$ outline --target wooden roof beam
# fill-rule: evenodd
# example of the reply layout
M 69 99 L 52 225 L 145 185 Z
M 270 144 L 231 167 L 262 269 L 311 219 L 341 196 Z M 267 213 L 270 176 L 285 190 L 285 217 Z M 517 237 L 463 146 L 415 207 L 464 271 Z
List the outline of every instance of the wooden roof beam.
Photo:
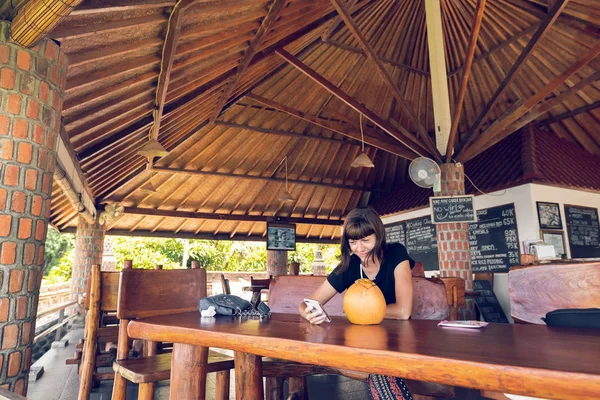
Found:
M 530 56 L 537 45 L 543 37 L 550 29 L 568 2 L 568 0 L 557 0 L 532 37 L 523 51 L 517 59 L 501 84 L 490 100 L 484 108 L 462 142 L 457 147 L 455 154 L 459 155 L 464 148 L 467 147 L 474 138 L 475 133 L 479 128 L 497 101 L 513 81 Z
M 344 126 L 340 124 L 333 123 L 311 115 L 302 112 L 269 99 L 253 94 L 248 94 L 247 97 L 267 106 L 314 124 L 350 138 L 361 141 L 361 134 L 357 131 Z M 410 157 L 412 154 L 394 143 L 387 142 L 385 139 L 378 138 L 372 135 L 365 135 L 365 143 L 401 157 L 406 158 Z M 312 137 L 304 136 L 308 138 Z
M 229 221 L 260 222 L 265 222 L 269 221 L 302 224 L 307 224 L 328 225 L 339 226 L 343 224 L 342 219 L 306 218 L 284 217 L 269 217 L 257 215 L 247 215 L 225 214 L 206 213 L 172 210 L 165 210 L 145 208 L 129 207 L 125 207 L 124 214 L 179 218 L 212 220 Z
M 446 153 L 446 161 L 451 159 L 453 151 L 454 143 L 456 139 L 458 127 L 462 111 L 464 99 L 470 74 L 477 42 L 486 4 L 486 0 L 478 0 L 477 2 L 476 9 L 471 26 L 472 28 L 468 43 L 468 47 L 458 92 L 454 109 L 454 113 L 452 117 L 451 128 L 448 141 Z
M 600 79 L 600 71 L 595 73 L 582 80 L 572 87 L 562 92 L 557 96 L 551 98 L 544 102 L 537 105 L 523 117 L 514 123 L 510 125 L 507 129 L 513 132 L 523 127 L 554 107 L 558 105 L 571 96 L 572 96 L 590 84 Z
M 393 137 L 414 153 L 409 159 L 413 159 L 417 156 L 425 156 L 430 154 L 425 149 L 419 146 L 415 146 L 410 142 L 414 142 L 414 136 L 400 132 L 389 123 L 365 107 L 356 100 L 341 90 L 296 58 L 283 49 L 280 49 L 275 52 L 297 69 L 320 85 L 356 111 L 363 114 L 367 118 L 377 125 L 391 136 Z
M 214 122 L 221 113 L 225 105 L 233 93 L 241 77 L 249 66 L 254 56 L 256 55 L 268 33 L 271 29 L 273 25 L 278 19 L 286 0 L 274 0 L 266 15 L 244 55 L 241 61 L 236 73 L 229 81 L 221 95 L 210 118 L 210 123 Z
M 367 56 L 376 66 L 377 70 L 392 93 L 394 97 L 411 121 L 416 126 L 417 131 L 429 152 L 438 162 L 441 162 L 441 156 L 423 124 L 418 119 L 413 112 L 390 75 L 367 40 L 360 31 L 359 26 L 355 23 L 350 14 L 341 3 L 341 0 L 331 0 L 332 4 L 345 24 L 359 44 Z M 405 136 L 410 137 L 410 133 L 406 130 Z
M 163 172 L 177 174 L 203 176 L 215 176 L 232 178 L 250 180 L 271 181 L 285 183 L 287 179 L 268 176 L 240 174 L 211 171 L 207 171 L 187 169 L 183 168 L 163 167 L 154 166 L 152 171 L 159 172 Z M 329 183 L 321 181 L 316 181 L 296 179 L 292 179 L 288 177 L 287 181 L 291 184 L 297 184 L 313 186 L 320 186 L 330 188 L 337 188 L 349 190 L 372 191 L 376 189 L 374 189 L 368 186 L 364 186 L 343 184 Z
M 508 128 L 511 124 L 515 122 L 542 100 L 549 95 L 574 74 L 584 67 L 596 57 L 600 54 L 600 41 L 596 45 L 586 52 L 583 57 L 578 60 L 562 73 L 551 81 L 543 88 L 538 91 L 532 96 L 509 113 L 494 122 L 472 145 L 459 154 L 458 160 L 464 163 L 478 154 L 497 143 L 512 133 Z
M 183 19 L 183 14 L 188 7 L 193 4 L 196 0 L 180 0 L 173 9 L 169 19 L 168 28 L 163 48 L 160 70 L 157 86 L 155 104 L 154 124 L 152 128 L 152 139 L 158 139 L 159 131 L 169 85 L 171 72 L 176 53 L 176 49 L 180 34 L 181 28 L 181 23 Z
M 542 127 L 554 123 L 561 121 L 561 120 L 574 117 L 584 112 L 587 112 L 597 108 L 600 106 L 600 101 L 595 101 L 597 102 L 592 103 L 558 115 L 539 122 L 537 126 Z

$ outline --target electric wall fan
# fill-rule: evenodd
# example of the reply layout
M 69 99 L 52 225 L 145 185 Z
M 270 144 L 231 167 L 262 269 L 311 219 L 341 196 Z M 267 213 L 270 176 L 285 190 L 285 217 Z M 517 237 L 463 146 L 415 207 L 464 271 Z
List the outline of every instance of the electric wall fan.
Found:
M 409 166 L 409 175 L 412 181 L 417 185 L 424 188 L 433 188 L 439 181 L 441 173 L 439 166 L 434 160 L 424 157 L 418 157 L 411 162 Z
M 119 216 L 124 212 L 124 207 L 118 203 L 111 203 L 106 206 L 104 211 L 99 214 L 98 220 L 99 224 L 103 224 L 106 222 L 113 220 Z

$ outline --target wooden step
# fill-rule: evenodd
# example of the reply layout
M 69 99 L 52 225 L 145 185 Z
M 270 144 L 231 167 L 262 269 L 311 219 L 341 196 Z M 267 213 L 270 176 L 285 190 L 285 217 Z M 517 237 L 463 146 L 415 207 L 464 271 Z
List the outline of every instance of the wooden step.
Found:
M 148 383 L 162 380 L 166 380 L 170 378 L 170 372 L 172 355 L 171 352 L 154 356 L 136 359 L 116 361 L 113 365 L 113 370 L 121 375 L 126 379 L 135 383 Z M 213 351 L 209 351 L 208 364 L 207 372 L 212 372 L 225 370 L 234 368 L 233 358 L 229 356 Z

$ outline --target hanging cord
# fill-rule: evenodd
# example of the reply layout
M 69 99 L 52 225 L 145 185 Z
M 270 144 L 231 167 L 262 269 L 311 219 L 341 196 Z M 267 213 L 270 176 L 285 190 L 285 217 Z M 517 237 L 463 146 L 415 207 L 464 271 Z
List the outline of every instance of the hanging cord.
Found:
M 285 175 L 286 179 L 285 183 L 286 187 L 286 192 L 289 193 L 288 188 L 288 168 L 287 157 L 288 156 L 284 157 L 285 163 L 285 171 L 286 171 Z
M 362 147 L 362 151 L 364 154 L 364 136 L 362 120 L 362 113 L 358 114 L 360 115 L 359 119 L 360 123 L 361 139 Z
M 496 196 L 502 196 L 506 194 L 507 190 L 505 189 L 500 193 L 497 194 L 487 193 L 478 188 L 475 184 L 469 177 L 465 172 L 464 175 L 473 186 L 476 190 L 485 195 Z

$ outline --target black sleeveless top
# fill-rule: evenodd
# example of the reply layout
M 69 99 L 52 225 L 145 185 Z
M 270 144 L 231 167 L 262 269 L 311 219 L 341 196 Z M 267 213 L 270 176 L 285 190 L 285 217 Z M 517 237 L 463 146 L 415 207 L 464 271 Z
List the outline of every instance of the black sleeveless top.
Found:
M 383 259 L 381 263 L 379 272 L 373 281 L 382 291 L 387 304 L 393 304 L 396 302 L 394 269 L 402 262 L 408 260 L 412 271 L 416 262 L 410 258 L 405 247 L 399 243 L 392 244 L 388 244 L 384 250 Z M 328 276 L 327 281 L 334 287 L 338 293 L 341 293 L 352 285 L 356 280 L 360 279 L 360 260 L 358 256 L 352 255 L 349 267 L 346 271 L 339 273 L 337 268 Z M 363 277 L 367 277 L 363 271 Z

